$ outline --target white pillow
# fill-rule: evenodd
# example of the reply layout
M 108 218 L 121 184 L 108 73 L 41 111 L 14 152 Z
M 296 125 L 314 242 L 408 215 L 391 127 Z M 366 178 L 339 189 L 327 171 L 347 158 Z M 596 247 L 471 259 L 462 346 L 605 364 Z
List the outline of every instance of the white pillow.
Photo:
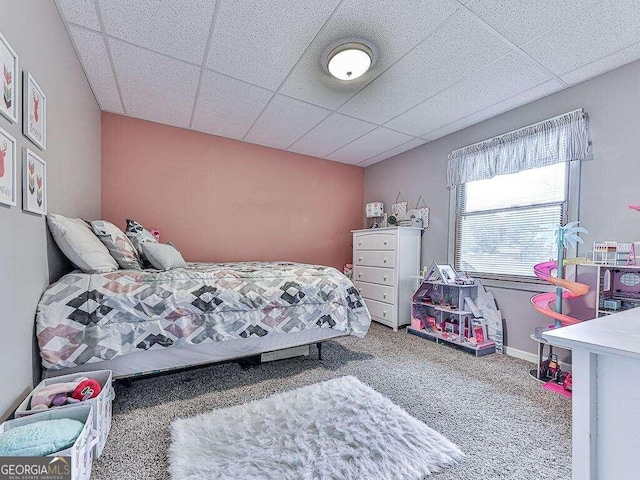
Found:
M 141 246 L 147 259 L 153 267 L 159 270 L 169 270 L 186 267 L 186 262 L 180 253 L 173 245 L 149 242 L 145 242 L 141 244 Z
M 80 218 L 69 218 L 56 214 L 47 214 L 47 220 L 50 231 L 59 248 L 74 265 L 86 273 L 105 273 L 115 271 L 120 267 L 101 241 L 93 232 L 88 224 Z

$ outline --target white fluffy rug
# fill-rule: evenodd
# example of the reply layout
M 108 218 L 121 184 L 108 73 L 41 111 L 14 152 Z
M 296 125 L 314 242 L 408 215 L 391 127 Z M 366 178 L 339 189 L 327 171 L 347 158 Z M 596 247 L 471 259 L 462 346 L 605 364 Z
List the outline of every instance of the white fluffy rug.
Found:
M 368 479 L 419 480 L 461 459 L 463 454 L 456 445 L 409 414 L 387 398 L 350 375 L 237 406 L 218 410 L 190 418 L 176 420 L 172 423 L 169 469 L 172 480 L 230 479 L 237 480 L 252 479 L 295 480 L 328 479 Z

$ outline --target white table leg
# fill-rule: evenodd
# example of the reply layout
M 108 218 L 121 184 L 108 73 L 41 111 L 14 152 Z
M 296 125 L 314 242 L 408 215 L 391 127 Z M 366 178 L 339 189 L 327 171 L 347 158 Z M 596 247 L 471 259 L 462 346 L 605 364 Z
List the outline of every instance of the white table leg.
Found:
M 573 441 L 573 472 L 572 476 L 573 480 L 597 480 L 597 453 L 596 449 L 597 431 L 597 375 L 597 355 L 582 349 L 574 348 L 572 352 L 573 388 L 573 425 L 572 429 Z

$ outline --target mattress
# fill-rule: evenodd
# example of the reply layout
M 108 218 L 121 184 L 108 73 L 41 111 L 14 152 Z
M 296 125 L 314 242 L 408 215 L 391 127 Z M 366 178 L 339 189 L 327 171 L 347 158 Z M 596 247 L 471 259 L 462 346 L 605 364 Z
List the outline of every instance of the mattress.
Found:
M 365 336 L 372 318 L 357 290 L 349 279 L 332 267 L 283 262 L 250 263 L 190 263 L 187 267 L 166 272 L 154 270 L 123 270 L 102 274 L 69 273 L 48 288 L 39 302 L 36 319 L 36 332 L 44 371 L 74 369 L 143 352 L 159 351 L 179 355 L 190 349 L 197 353 L 201 349 L 208 358 L 216 357 L 215 347 L 231 341 L 252 340 L 244 346 L 222 348 L 220 360 L 228 359 L 247 348 L 263 352 L 273 350 L 271 343 L 283 348 L 294 345 L 279 337 L 317 330 L 331 330 L 331 335 L 320 334 L 317 338 L 346 335 Z M 314 343 L 315 335 L 307 333 L 309 340 L 305 343 Z

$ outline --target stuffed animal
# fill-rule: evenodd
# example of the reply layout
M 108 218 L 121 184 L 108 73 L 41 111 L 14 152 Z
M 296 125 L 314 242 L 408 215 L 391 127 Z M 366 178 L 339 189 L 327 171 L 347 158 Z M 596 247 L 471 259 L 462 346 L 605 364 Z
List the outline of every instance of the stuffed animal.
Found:
M 54 406 L 60 406 L 68 404 L 76 403 L 96 397 L 101 391 L 101 386 L 96 380 L 85 377 L 79 377 L 73 381 L 48 385 L 36 390 L 31 397 L 29 401 L 28 410 L 44 410 Z

